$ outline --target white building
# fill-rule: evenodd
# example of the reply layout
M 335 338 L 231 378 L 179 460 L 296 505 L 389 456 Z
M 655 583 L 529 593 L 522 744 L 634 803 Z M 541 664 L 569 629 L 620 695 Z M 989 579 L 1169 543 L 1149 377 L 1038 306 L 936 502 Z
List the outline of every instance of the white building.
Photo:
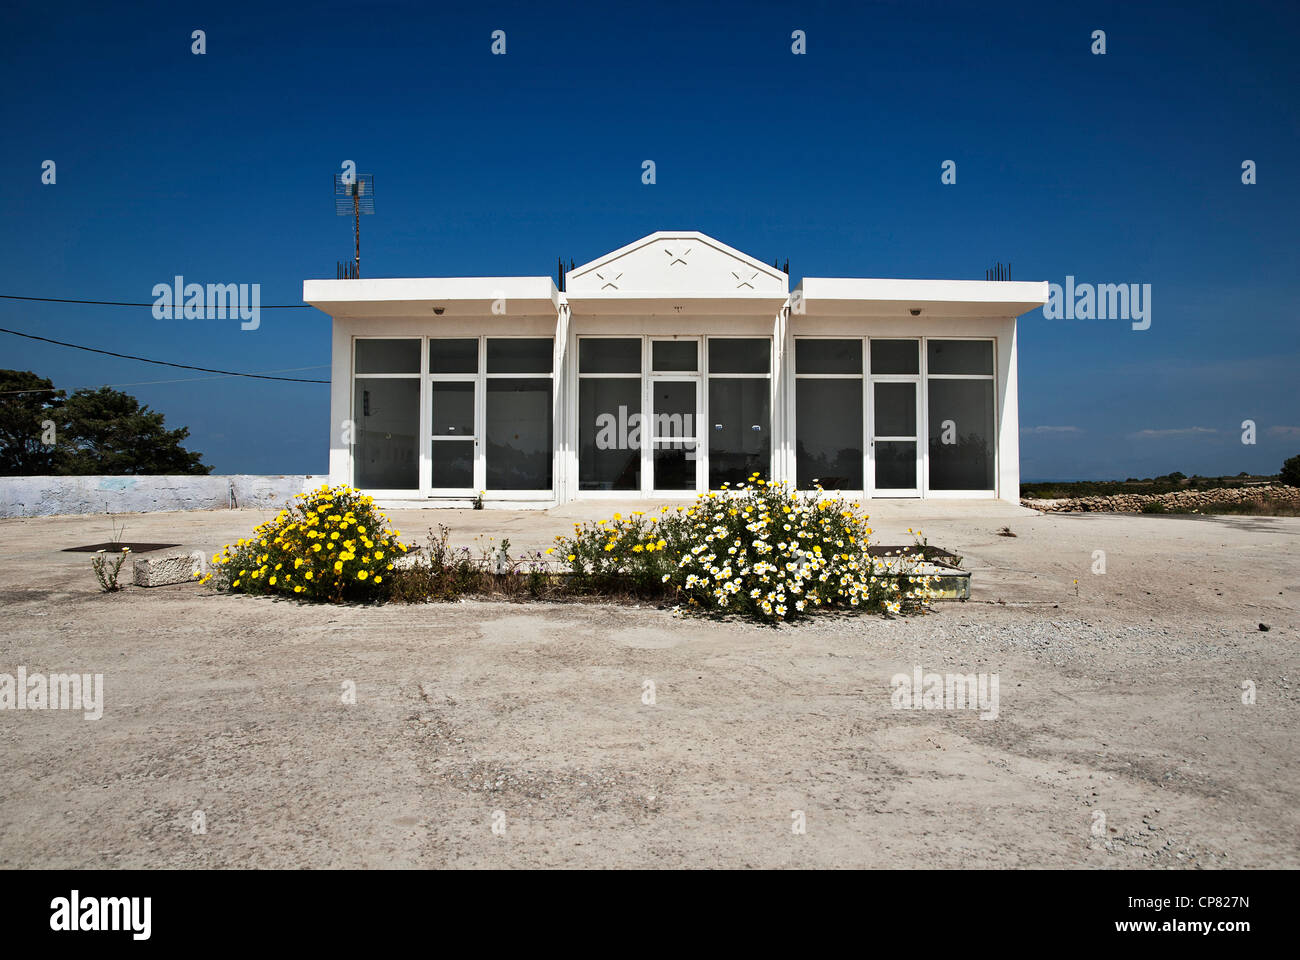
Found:
M 563 293 L 549 277 L 305 280 L 303 299 L 333 317 L 330 477 L 384 499 L 416 505 L 461 504 L 482 492 L 484 502 L 543 506 L 581 498 L 685 497 L 757 474 L 869 497 L 996 498 L 1019 501 L 1016 317 L 1047 302 L 1047 282 L 807 278 L 792 292 L 785 273 L 696 231 L 658 232 L 567 272 Z

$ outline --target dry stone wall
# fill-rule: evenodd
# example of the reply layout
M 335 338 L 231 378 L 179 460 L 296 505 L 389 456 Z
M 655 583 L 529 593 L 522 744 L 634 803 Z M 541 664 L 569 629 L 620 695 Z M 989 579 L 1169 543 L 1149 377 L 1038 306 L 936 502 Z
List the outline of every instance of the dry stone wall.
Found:
M 1158 501 L 1169 511 L 1197 510 L 1209 507 L 1263 500 L 1300 506 L 1300 487 L 1277 484 L 1239 488 L 1218 488 L 1203 490 L 1183 490 L 1154 495 L 1122 494 L 1050 500 L 1022 498 L 1021 505 L 1046 512 L 1095 512 L 1140 513 L 1147 504 Z

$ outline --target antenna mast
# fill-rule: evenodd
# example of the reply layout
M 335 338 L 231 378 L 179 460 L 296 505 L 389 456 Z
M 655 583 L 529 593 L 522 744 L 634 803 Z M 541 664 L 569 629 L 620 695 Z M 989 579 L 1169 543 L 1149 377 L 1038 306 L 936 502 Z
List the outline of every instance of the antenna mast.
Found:
M 336 215 L 345 216 L 351 214 L 354 220 L 355 258 L 353 264 L 339 263 L 338 268 L 339 277 L 345 279 L 360 279 L 360 216 L 374 214 L 374 178 L 372 174 L 353 174 L 343 173 L 334 175 L 334 193 L 336 205 Z

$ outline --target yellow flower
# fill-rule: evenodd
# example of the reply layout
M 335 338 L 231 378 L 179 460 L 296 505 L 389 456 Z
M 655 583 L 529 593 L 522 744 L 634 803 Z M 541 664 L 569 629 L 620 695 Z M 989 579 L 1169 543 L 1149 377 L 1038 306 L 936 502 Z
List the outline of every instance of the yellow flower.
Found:
M 270 585 L 275 585 L 277 581 L 277 577 L 273 576 L 268 581 Z
M 363 581 L 368 578 L 368 573 L 364 570 L 360 570 L 357 574 L 357 579 Z

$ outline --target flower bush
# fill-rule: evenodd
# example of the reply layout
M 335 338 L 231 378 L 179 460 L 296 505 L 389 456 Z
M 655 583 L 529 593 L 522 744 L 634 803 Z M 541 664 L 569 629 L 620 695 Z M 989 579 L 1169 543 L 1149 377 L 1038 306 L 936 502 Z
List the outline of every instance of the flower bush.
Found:
M 311 492 L 297 495 L 295 503 L 255 529 L 251 538 L 238 540 L 212 557 L 213 571 L 200 581 L 235 592 L 254 594 L 279 594 L 306 600 L 335 602 L 375 600 L 387 597 L 386 577 L 394 570 L 394 560 L 409 549 L 399 541 L 400 531 L 387 529 L 388 518 L 377 510 L 372 498 L 344 485 L 333 487 L 326 485 Z
M 871 528 L 859 505 L 818 491 L 800 495 L 784 482 L 768 483 L 755 474 L 748 484 L 700 495 L 693 505 L 649 514 L 635 510 L 626 518 L 616 512 L 612 519 L 575 525 L 574 536 L 557 538 L 556 552 L 571 571 L 574 587 L 600 591 L 619 581 L 644 591 L 656 584 L 676 595 L 690 609 L 746 615 L 767 621 L 791 620 L 822 608 L 861 609 L 897 614 L 915 609 L 932 597 L 930 577 L 912 574 L 914 558 L 892 558 L 888 569 L 877 571 L 867 550 Z

